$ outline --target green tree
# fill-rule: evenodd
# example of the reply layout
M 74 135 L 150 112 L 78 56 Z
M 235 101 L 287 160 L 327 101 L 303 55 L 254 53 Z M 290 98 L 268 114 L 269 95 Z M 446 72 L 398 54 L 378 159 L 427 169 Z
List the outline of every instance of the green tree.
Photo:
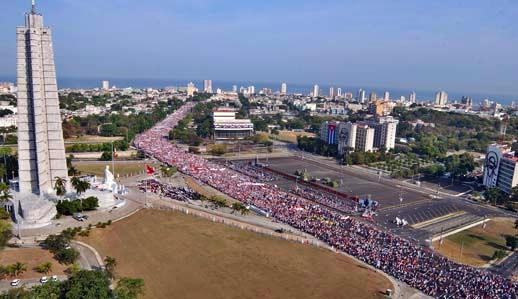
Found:
M 4 203 L 12 199 L 13 197 L 11 193 L 10 189 L 8 185 L 4 183 L 0 183 L 0 203 Z
M 55 178 L 54 190 L 56 191 L 56 195 L 59 196 L 64 196 L 66 193 L 66 179 L 58 177 Z
M 16 264 L 11 265 L 11 272 L 14 277 L 17 277 L 23 273 L 27 271 L 27 265 L 23 263 L 19 262 L 14 263 Z
M 513 252 L 518 246 L 518 238 L 515 236 L 506 236 L 506 246 L 509 247 Z
M 114 279 L 115 277 L 115 272 L 117 264 L 117 262 L 115 258 L 108 256 L 106 256 L 104 260 L 104 265 L 106 273 L 109 278 Z
M 144 280 L 136 278 L 121 278 L 118 282 L 116 287 L 114 291 L 115 297 L 118 299 L 137 299 L 140 295 L 144 295 Z
M 75 299 L 79 298 L 84 299 L 111 299 L 112 295 L 109 287 L 110 283 L 108 278 L 104 272 L 100 271 L 91 271 L 81 270 L 69 278 L 67 282 L 65 282 L 62 289 L 65 299 Z
M 498 260 L 503 258 L 506 257 L 506 252 L 502 250 L 496 250 L 493 255 L 491 259 L 494 260 Z
M 76 250 L 72 248 L 66 248 L 58 251 L 55 255 L 56 260 L 57 260 L 61 263 L 67 265 L 74 264 L 72 263 L 76 262 L 79 257 L 79 252 Z
M 112 151 L 103 151 L 103 152 L 100 158 L 98 159 L 101 161 L 111 161 L 112 159 Z
M 503 191 L 498 188 L 489 188 L 489 189 L 485 191 L 485 197 L 487 201 L 496 205 L 504 204 L 508 198 L 508 197 Z
M 90 188 L 90 183 L 81 179 L 77 177 L 73 177 L 71 180 L 72 185 L 76 191 L 78 195 L 79 195 L 83 193 Z
M 34 270 L 39 273 L 46 274 L 50 273 L 52 270 L 52 263 L 50 262 L 46 262 L 34 267 Z

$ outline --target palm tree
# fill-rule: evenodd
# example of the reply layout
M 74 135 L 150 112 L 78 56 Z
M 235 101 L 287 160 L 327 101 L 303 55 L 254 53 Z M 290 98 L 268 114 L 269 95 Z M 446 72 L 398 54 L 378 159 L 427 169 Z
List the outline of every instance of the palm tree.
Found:
M 107 273 L 110 278 L 114 278 L 115 276 L 115 269 L 117 265 L 117 263 L 116 259 L 112 257 L 106 256 L 104 260 L 105 268 L 106 273 Z
M 58 177 L 55 178 L 54 190 L 56 191 L 56 195 L 59 196 L 64 196 L 66 193 L 66 179 Z
M 76 191 L 77 194 L 79 195 L 83 193 L 90 188 L 90 183 L 81 179 L 77 177 L 73 177 L 71 180 L 72 185 Z
M 0 203 L 4 203 L 12 199 L 13 197 L 10 191 L 10 189 L 8 185 L 4 183 L 0 183 Z
M 51 272 L 52 270 L 52 264 L 51 262 L 48 262 L 44 263 L 35 267 L 34 270 L 40 273 L 47 274 Z
M 14 263 L 16 264 L 11 265 L 12 267 L 12 275 L 15 277 L 17 277 L 23 273 L 27 271 L 27 267 L 25 264 L 18 262 Z

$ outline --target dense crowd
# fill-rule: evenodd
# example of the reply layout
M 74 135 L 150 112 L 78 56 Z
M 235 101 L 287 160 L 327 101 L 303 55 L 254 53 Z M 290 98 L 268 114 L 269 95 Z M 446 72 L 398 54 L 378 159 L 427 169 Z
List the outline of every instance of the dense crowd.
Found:
M 187 113 L 194 104 L 188 103 L 152 129 L 136 137 L 134 145 L 149 155 L 165 163 L 177 166 L 180 171 L 197 179 L 215 188 L 244 203 L 252 204 L 268 212 L 276 219 L 317 237 L 334 247 L 347 253 L 397 278 L 429 295 L 440 298 L 516 298 L 518 286 L 503 277 L 484 270 L 477 269 L 450 261 L 427 248 L 422 248 L 409 241 L 356 219 L 347 217 L 324 206 L 292 193 L 285 192 L 273 186 L 261 183 L 257 179 L 226 167 L 222 167 L 199 156 L 193 155 L 170 143 L 167 138 L 168 133 Z
M 276 177 L 272 174 L 266 171 L 261 167 L 257 166 L 252 162 L 248 163 L 244 162 L 230 162 L 226 165 L 231 169 L 251 177 L 259 181 L 264 182 L 271 182 L 276 180 Z
M 196 192 L 189 188 L 185 187 L 175 187 L 171 185 L 164 184 L 154 179 L 149 179 L 141 182 L 138 186 L 139 190 L 145 192 L 149 192 L 157 194 L 164 197 L 173 199 L 178 201 L 189 202 L 189 200 L 200 200 L 200 195 Z
M 351 200 L 343 199 L 336 195 L 322 191 L 318 191 L 311 188 L 298 186 L 290 190 L 290 193 L 292 193 L 309 200 L 332 208 L 344 213 L 351 213 L 356 211 L 356 207 L 357 203 Z

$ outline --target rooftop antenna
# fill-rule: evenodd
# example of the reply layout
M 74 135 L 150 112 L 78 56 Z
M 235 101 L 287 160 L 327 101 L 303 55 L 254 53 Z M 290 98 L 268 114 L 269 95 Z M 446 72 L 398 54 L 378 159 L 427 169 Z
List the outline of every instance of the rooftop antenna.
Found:
M 36 5 L 35 0 L 32 0 L 32 9 L 31 13 L 34 14 L 36 14 Z

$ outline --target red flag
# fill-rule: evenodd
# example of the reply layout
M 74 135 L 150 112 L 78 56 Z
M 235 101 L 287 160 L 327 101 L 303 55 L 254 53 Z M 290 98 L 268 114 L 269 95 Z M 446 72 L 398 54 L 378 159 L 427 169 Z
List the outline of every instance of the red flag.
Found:
M 149 166 L 150 165 L 146 165 L 146 173 L 149 175 L 153 175 L 155 173 L 155 169 L 154 168 Z

